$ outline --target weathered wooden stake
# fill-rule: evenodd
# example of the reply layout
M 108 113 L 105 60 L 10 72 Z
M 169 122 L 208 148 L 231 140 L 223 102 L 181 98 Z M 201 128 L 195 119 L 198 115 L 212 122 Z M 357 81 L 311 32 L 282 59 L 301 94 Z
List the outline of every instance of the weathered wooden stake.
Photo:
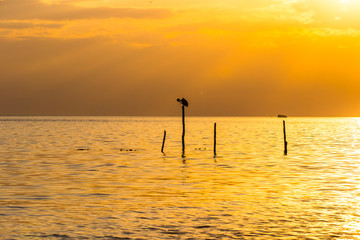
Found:
M 285 120 L 283 120 L 283 126 L 284 140 L 284 155 L 287 155 L 287 144 L 288 144 L 286 140 L 286 131 L 285 124 Z
M 182 156 L 186 155 L 185 154 L 185 107 L 186 106 L 182 105 L 182 123 L 183 127 L 182 136 Z
M 163 149 L 164 149 L 165 142 L 166 136 L 166 131 L 164 130 L 163 142 L 162 145 L 161 152 L 164 153 Z
M 214 123 L 214 156 L 216 156 L 216 123 Z
M 177 100 L 177 101 L 182 104 L 182 122 L 183 126 L 182 139 L 182 157 L 185 157 L 185 139 L 184 141 L 185 137 L 185 105 L 187 108 L 189 104 L 188 103 L 186 99 L 184 98 L 180 99 L 179 97 Z

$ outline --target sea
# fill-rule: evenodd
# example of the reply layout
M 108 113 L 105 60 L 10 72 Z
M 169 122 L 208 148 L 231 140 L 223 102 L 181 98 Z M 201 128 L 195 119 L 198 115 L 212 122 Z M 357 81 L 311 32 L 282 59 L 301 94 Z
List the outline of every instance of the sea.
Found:
M 120 239 L 124 240 L 171 239 L 360 239 L 360 118 L 323 118 L 229 117 L 185 117 L 185 154 L 182 153 L 182 117 L 0 117 L 0 239 Z M 286 127 L 287 155 L 284 154 L 284 141 L 283 120 Z M 216 123 L 216 156 L 214 152 L 214 123 Z M 161 151 L 165 130 L 166 134 L 163 153 Z

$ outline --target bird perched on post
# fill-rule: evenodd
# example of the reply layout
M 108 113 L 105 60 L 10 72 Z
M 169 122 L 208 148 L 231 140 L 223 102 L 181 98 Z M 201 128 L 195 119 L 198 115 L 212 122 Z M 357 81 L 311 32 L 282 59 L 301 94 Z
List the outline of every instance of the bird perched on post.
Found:
M 184 106 L 188 107 L 188 103 L 186 99 L 183 98 L 181 99 L 178 98 L 177 101 L 179 102 Z

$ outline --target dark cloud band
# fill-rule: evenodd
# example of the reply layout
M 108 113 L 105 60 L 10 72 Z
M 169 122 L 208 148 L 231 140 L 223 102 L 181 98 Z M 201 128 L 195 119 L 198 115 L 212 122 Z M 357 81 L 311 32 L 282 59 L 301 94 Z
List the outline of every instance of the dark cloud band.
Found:
M 66 20 L 89 19 L 123 18 L 130 18 L 141 19 L 145 18 L 152 19 L 159 19 L 171 17 L 173 15 L 172 11 L 166 9 L 144 8 L 111 8 L 107 7 L 87 8 L 75 6 L 67 4 L 58 4 L 48 5 L 35 0 L 5 0 L 0 3 L 0 8 L 1 10 L 0 19 L 5 20 L 31 20 L 35 19 L 44 20 Z

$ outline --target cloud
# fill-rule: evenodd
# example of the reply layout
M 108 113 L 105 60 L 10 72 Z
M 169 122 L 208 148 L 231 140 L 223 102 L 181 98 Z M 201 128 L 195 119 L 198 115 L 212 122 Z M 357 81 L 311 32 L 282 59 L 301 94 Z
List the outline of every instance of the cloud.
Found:
M 33 19 L 46 20 L 67 20 L 90 19 L 122 18 L 129 18 L 142 19 L 147 18 L 154 19 L 158 19 L 171 17 L 173 13 L 169 10 L 165 9 L 159 9 L 151 8 L 147 9 L 135 8 L 114 8 L 106 7 L 86 8 L 62 3 L 50 5 L 41 2 L 37 0 L 5 0 L 0 3 L 1 10 L 0 19 L 7 20 L 29 20 Z
M 0 22 L 0 29 L 21 29 L 36 28 L 40 28 L 38 27 L 45 28 L 60 28 L 64 26 L 64 24 L 54 23 L 37 23 L 25 22 L 21 22 L 3 21 L 5 22 Z
M 360 15 L 358 14 L 360 10 L 360 1 L 352 1 L 328 0 L 296 0 L 291 4 L 293 8 L 298 15 L 307 13 L 312 18 L 311 26 L 318 27 L 325 27 L 344 28 L 353 27 L 360 28 Z

